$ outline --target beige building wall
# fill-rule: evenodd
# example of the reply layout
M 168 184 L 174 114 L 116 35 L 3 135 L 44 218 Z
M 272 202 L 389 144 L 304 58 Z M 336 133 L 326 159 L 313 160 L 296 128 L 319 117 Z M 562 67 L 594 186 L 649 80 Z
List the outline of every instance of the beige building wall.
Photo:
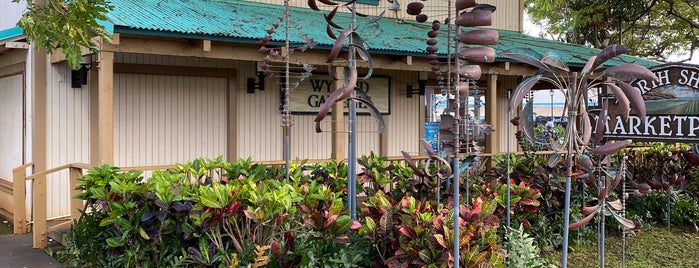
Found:
M 75 162 L 89 163 L 89 122 L 90 118 L 89 109 L 89 89 L 86 85 L 81 88 L 71 88 L 71 69 L 70 69 L 65 62 L 51 65 L 47 76 L 46 124 L 47 122 L 46 164 L 48 169 Z M 47 175 L 47 209 L 49 218 L 58 217 L 70 214 L 69 209 L 70 193 L 67 170 Z
M 114 134 L 115 140 L 114 157 L 116 166 L 123 166 L 165 165 L 177 163 L 185 163 L 197 157 L 215 158 L 219 156 L 226 156 L 227 110 L 226 98 L 228 86 L 226 78 L 127 74 L 115 74 L 114 84 L 115 92 L 115 127 Z
M 0 151 L 2 155 L 0 163 L 0 179 L 7 181 L 12 181 L 12 169 L 23 164 L 23 146 L 24 142 L 23 133 L 24 108 L 23 104 L 24 75 L 20 73 L 3 77 L 0 77 L 0 130 Z
M 412 2 L 419 2 L 425 5 L 423 12 L 429 16 L 428 22 L 436 19 L 443 22 L 449 12 L 447 6 L 447 1 L 426 1 L 414 0 L 410 1 L 402 0 L 396 0 L 399 4 L 399 10 L 393 10 L 394 3 L 384 0 L 378 0 L 379 6 L 375 5 L 357 4 L 357 12 L 372 15 L 377 15 L 383 12 L 385 17 L 395 18 L 407 21 L 414 21 L 414 16 L 408 15 L 405 11 L 408 4 Z M 523 24 L 523 0 L 477 0 L 476 2 L 480 4 L 490 4 L 496 6 L 497 10 L 493 14 L 493 28 L 515 31 L 522 31 L 521 25 Z M 308 8 L 308 0 L 289 0 L 290 6 Z M 284 0 L 249 0 L 253 2 L 270 3 L 284 5 Z M 325 10 L 332 10 L 334 6 L 325 5 L 316 0 L 320 9 Z M 339 8 L 338 12 L 351 12 L 345 8 Z M 454 11 L 452 11 L 452 17 L 456 16 Z M 334 1 L 341 4 L 341 1 Z

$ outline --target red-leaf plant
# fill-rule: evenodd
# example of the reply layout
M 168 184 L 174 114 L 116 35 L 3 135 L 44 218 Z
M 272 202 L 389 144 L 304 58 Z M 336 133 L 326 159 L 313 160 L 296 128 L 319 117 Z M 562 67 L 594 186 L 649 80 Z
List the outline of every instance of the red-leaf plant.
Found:
M 452 210 L 448 207 L 434 207 L 429 201 L 419 201 L 412 197 L 405 197 L 397 203 L 379 191 L 365 203 L 367 210 L 366 222 L 360 229 L 360 234 L 375 244 L 381 259 L 375 261 L 375 264 L 391 267 L 453 267 L 454 257 L 451 250 L 454 243 L 453 230 Z M 497 241 L 496 231 L 500 221 L 498 217 L 493 215 L 492 203 L 485 205 L 489 210 L 484 208 L 484 198 L 476 198 L 472 207 L 460 205 L 460 233 L 459 242 L 461 255 L 459 260 L 467 267 L 482 263 L 498 263 L 505 257 L 498 252 L 500 246 Z

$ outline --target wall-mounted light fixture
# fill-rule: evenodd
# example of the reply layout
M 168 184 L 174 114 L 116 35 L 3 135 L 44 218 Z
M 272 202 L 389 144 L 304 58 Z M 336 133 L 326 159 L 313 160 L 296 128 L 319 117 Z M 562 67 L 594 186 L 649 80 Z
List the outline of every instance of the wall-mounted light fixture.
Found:
M 406 97 L 411 99 L 413 94 L 417 94 L 424 95 L 425 93 L 426 86 L 428 77 L 428 73 L 426 72 L 418 72 L 418 87 L 417 89 L 413 88 L 413 85 L 409 84 L 407 86 L 407 90 L 406 88 L 407 93 Z
M 256 88 L 257 89 L 261 91 L 265 89 L 265 75 L 263 71 L 262 70 L 260 62 L 257 62 L 257 70 L 256 75 L 259 82 L 255 83 L 255 78 L 247 78 L 247 93 L 254 93 Z
M 87 55 L 82 57 L 80 63 L 81 67 L 76 70 L 71 70 L 71 88 L 81 88 L 82 85 L 86 85 L 88 80 L 88 72 L 91 68 L 92 63 L 92 59 L 91 55 Z

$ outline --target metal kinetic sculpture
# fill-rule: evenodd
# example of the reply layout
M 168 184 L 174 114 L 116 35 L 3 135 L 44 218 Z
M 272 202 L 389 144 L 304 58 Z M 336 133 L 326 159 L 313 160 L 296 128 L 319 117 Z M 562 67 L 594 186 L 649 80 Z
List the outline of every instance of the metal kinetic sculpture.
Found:
M 604 62 L 627 52 L 627 48 L 621 45 L 613 45 L 604 49 L 597 55 L 590 58 L 580 72 L 571 71 L 567 64 L 554 51 L 543 55 L 527 48 L 521 48 L 504 51 L 500 56 L 528 64 L 539 69 L 535 75 L 526 79 L 517 86 L 509 103 L 509 111 L 517 111 L 522 106 L 522 102 L 530 93 L 536 84 L 545 83 L 549 87 L 562 92 L 565 97 L 565 108 L 568 114 L 568 123 L 562 144 L 553 142 L 552 147 L 555 152 L 550 157 L 548 163 L 552 166 L 558 163 L 563 153 L 566 157 L 566 177 L 562 267 L 567 267 L 568 231 L 585 225 L 597 215 L 601 215 L 603 221 L 604 216 L 611 215 L 626 227 L 633 228 L 635 224 L 619 215 L 618 211 L 622 209 L 618 200 L 608 202 L 609 191 L 618 185 L 624 175 L 623 167 L 615 174 L 609 171 L 610 157 L 627 146 L 632 141 L 628 140 L 604 144 L 602 137 L 609 117 L 617 117 L 621 120 L 627 120 L 632 107 L 641 120 L 645 120 L 645 104 L 640 92 L 627 83 L 628 80 L 641 79 L 656 81 L 657 77 L 648 69 L 637 64 L 628 63 L 608 68 L 600 72 L 594 73 Z M 597 205 L 583 208 L 583 213 L 586 217 L 575 223 L 569 225 L 571 180 L 574 156 L 581 167 L 597 182 L 599 192 Z M 597 123 L 593 126 L 588 111 L 588 91 L 604 88 L 611 92 L 619 108 L 617 114 L 610 114 L 609 103 L 612 99 L 602 98 Z M 524 118 L 522 125 L 523 137 L 531 143 L 535 143 L 531 118 Z
M 292 47 L 290 40 L 290 29 L 293 23 L 290 18 L 289 5 L 289 0 L 284 0 L 284 16 L 277 17 L 277 21 L 272 24 L 270 28 L 266 30 L 267 34 L 256 43 L 262 46 L 257 51 L 267 54 L 262 59 L 260 66 L 262 73 L 266 76 L 277 76 L 280 78 L 282 102 L 281 107 L 281 124 L 283 129 L 284 143 L 285 175 L 287 180 L 289 179 L 290 159 L 290 139 L 291 127 L 293 124 L 290 111 L 289 99 L 290 90 L 297 87 L 301 81 L 311 76 L 316 66 L 307 63 L 297 64 L 292 68 L 290 60 L 291 54 L 296 50 L 303 51 L 314 48 L 317 43 L 311 38 L 302 32 L 299 26 L 295 24 L 293 25 L 300 33 L 303 43 Z M 275 34 L 282 22 L 284 25 L 284 43 L 283 47 L 277 46 L 271 44 L 273 34 Z M 282 62 L 283 66 L 274 65 L 279 62 L 279 57 L 283 58 Z
M 383 132 L 384 122 L 380 113 L 368 96 L 362 91 L 356 88 L 357 82 L 359 78 L 356 59 L 357 55 L 369 63 L 369 70 L 363 79 L 367 79 L 371 76 L 373 69 L 373 62 L 368 51 L 368 45 L 361 36 L 358 30 L 357 16 L 366 17 L 368 16 L 357 12 L 355 0 L 340 4 L 331 0 L 317 0 L 323 4 L 334 7 L 330 12 L 323 15 L 327 23 L 326 30 L 327 35 L 335 41 L 327 57 L 328 71 L 332 76 L 333 72 L 333 65 L 344 48 L 348 47 L 348 66 L 344 72 L 345 81 L 344 86 L 336 90 L 328 97 L 315 118 L 316 126 L 316 132 L 322 132 L 320 123 L 336 103 L 344 100 L 348 101 L 349 112 L 348 175 L 348 208 L 350 212 L 350 216 L 353 220 L 357 218 L 356 199 L 356 133 L 356 101 L 361 102 L 368 108 L 369 112 L 378 122 L 379 132 Z M 350 9 L 352 16 L 350 24 L 345 28 L 334 22 L 335 16 L 340 6 Z M 380 31 L 377 21 L 383 17 L 383 12 L 379 16 L 369 19 L 367 23 Z M 316 0 L 309 0 L 308 5 L 312 10 L 321 11 Z M 339 35 L 335 32 L 339 31 Z
M 467 29 L 471 27 L 482 26 L 490 26 L 492 22 L 492 13 L 496 10 L 495 6 L 484 4 L 477 4 L 475 0 L 448 1 L 447 17 L 444 23 L 448 28 L 447 32 L 446 57 L 440 57 L 437 53 L 439 49 L 437 37 L 442 24 L 439 20 L 432 21 L 432 30 L 426 34 L 429 38 L 426 42 L 431 68 L 438 80 L 441 90 L 446 93 L 451 101 L 440 119 L 439 141 L 443 144 L 443 154 L 452 157 L 452 164 L 435 153 L 428 142 L 421 140 L 432 161 L 436 162 L 437 175 L 441 179 L 452 177 L 453 197 L 453 237 L 458 238 L 454 239 L 452 257 L 455 268 L 460 266 L 460 242 L 459 228 L 461 224 L 461 219 L 459 210 L 461 205 L 460 190 L 461 171 L 475 164 L 471 162 L 478 158 L 471 155 L 465 159 L 463 169 L 461 167 L 461 153 L 469 153 L 469 130 L 474 126 L 470 123 L 474 121 L 477 128 L 483 127 L 484 135 L 492 131 L 487 124 L 483 124 L 478 120 L 471 120 L 465 118 L 467 113 L 469 92 L 471 81 L 477 81 L 481 75 L 480 66 L 471 63 L 493 62 L 495 58 L 495 50 L 488 45 L 497 44 L 499 36 L 497 30 L 481 29 Z M 428 21 L 428 16 L 422 13 L 425 4 L 419 2 L 413 2 L 407 5 L 406 13 L 413 15 L 418 22 L 424 22 Z M 403 152 L 405 158 L 409 165 L 418 171 L 408 154 Z M 452 10 L 456 13 L 452 24 Z M 466 147 L 462 151 L 462 141 Z M 451 28 L 455 26 L 453 34 Z M 443 174 L 447 172 L 452 174 Z

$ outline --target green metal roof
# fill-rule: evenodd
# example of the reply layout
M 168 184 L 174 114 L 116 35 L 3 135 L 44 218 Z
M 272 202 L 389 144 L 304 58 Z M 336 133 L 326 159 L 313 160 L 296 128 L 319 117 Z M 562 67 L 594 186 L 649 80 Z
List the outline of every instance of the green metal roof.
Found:
M 114 7 L 107 16 L 109 22 L 113 23 L 115 32 L 159 36 L 164 36 L 216 40 L 243 43 L 254 43 L 266 34 L 266 30 L 279 21 L 284 15 L 284 6 L 236 0 L 110 0 Z M 379 29 L 369 23 L 370 18 L 358 17 L 358 32 L 365 39 L 372 53 L 403 55 L 426 56 L 426 33 L 432 29 L 430 24 L 411 21 L 398 22 L 395 18 L 384 18 L 378 21 Z M 567 63 L 573 66 L 582 66 L 590 56 L 597 54 L 600 50 L 577 45 L 573 45 L 531 36 L 513 31 L 500 30 L 500 43 L 494 47 L 498 53 L 511 48 L 528 47 L 542 54 L 550 50 L 557 51 Z M 290 41 L 297 44 L 304 43 L 304 39 L 310 38 L 317 43 L 319 48 L 330 48 L 335 41 L 326 35 L 326 22 L 323 17 L 324 12 L 315 11 L 309 8 L 290 7 Z M 625 55 L 606 62 L 610 66 L 633 61 L 647 67 L 659 64 L 657 62 Z M 351 14 L 338 12 L 334 21 L 341 26 L 349 25 Z M 446 27 L 442 27 L 439 42 L 440 48 L 439 53 L 446 54 Z M 284 40 L 284 25 L 282 22 L 272 38 L 280 42 Z M 499 56 L 496 61 L 511 61 Z
M 0 41 L 3 41 L 21 36 L 25 33 L 23 31 L 21 28 L 17 27 L 12 27 L 14 28 L 9 28 L 4 30 L 0 30 Z

